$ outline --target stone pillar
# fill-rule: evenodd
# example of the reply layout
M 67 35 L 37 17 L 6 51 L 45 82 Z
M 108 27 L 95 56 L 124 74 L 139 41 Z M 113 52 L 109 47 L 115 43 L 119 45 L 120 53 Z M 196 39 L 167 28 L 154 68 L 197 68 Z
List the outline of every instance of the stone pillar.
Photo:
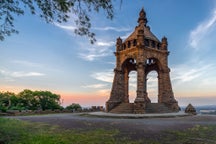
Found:
M 163 83 L 163 86 L 161 90 L 161 102 L 163 103 L 173 111 L 179 111 L 180 107 L 179 109 L 178 102 L 175 100 L 174 95 L 172 88 L 169 72 L 170 72 L 170 69 L 168 67 L 162 71 L 161 74 L 161 83 Z
M 129 76 L 127 75 L 129 75 L 128 71 L 129 70 L 125 71 L 124 76 L 124 80 L 125 90 L 125 94 L 124 101 L 125 103 L 129 103 L 129 93 L 128 88 L 129 90 Z
M 110 98 L 106 103 L 106 111 L 108 112 L 121 103 L 124 102 L 125 94 L 124 76 L 124 74 L 121 70 L 115 69 L 114 72 L 115 72 L 114 77 L 112 88 L 110 96 Z
M 144 95 L 146 91 L 145 86 L 146 88 L 145 83 L 145 77 L 143 63 L 138 63 L 137 66 L 137 96 L 135 101 L 138 101 L 136 102 L 140 101 L 144 102 L 145 101 L 145 97 Z
M 162 103 L 163 101 L 162 97 L 163 99 L 163 88 L 164 90 L 163 85 L 162 73 L 160 70 L 158 73 L 158 103 Z
M 145 109 L 147 101 L 146 86 L 145 72 L 144 67 L 144 63 L 139 62 L 137 65 L 137 96 L 134 103 L 134 113 L 145 113 Z

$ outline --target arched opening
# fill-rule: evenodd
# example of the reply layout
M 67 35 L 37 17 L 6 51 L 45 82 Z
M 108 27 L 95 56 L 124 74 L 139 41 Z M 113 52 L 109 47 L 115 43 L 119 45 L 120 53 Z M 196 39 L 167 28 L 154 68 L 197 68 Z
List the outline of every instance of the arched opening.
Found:
M 136 60 L 133 58 L 127 58 L 122 64 L 122 68 L 124 75 L 124 87 L 125 91 L 124 93 L 125 97 L 124 98 L 124 102 L 129 103 L 127 102 L 133 103 L 135 99 L 136 95 L 136 85 L 137 81 L 136 72 Z
M 130 103 L 134 103 L 136 97 L 137 83 L 137 72 L 135 71 L 131 71 L 129 74 L 129 91 L 128 89 L 129 101 Z
M 148 96 L 152 103 L 158 103 L 158 74 L 155 70 L 150 72 L 149 72 L 147 76 L 147 90 Z

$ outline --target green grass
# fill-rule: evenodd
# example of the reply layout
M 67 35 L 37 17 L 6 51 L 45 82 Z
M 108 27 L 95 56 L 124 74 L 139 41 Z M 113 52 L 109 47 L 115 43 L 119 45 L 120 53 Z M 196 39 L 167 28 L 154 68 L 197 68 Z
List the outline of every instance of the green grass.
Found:
M 204 126 L 196 125 L 195 127 L 182 131 L 166 131 L 162 132 L 160 137 L 157 140 L 152 138 L 147 139 L 135 140 L 131 140 L 127 137 L 123 137 L 119 138 L 121 134 L 118 130 L 112 129 L 114 130 L 110 130 L 98 129 L 89 131 L 67 130 L 63 129 L 56 126 L 50 125 L 43 123 L 32 123 L 18 120 L 14 119 L 0 118 L 0 144 L 119 144 L 123 143 L 126 144 L 139 144 L 137 143 L 146 144 L 174 144 L 172 143 L 179 144 L 216 144 L 216 125 L 210 125 Z
M 56 126 L 52 126 L 47 124 L 41 123 L 33 123 L 12 119 L 0 118 L 0 144 L 111 144 L 116 143 L 135 144 L 140 142 L 138 142 L 132 141 L 126 138 L 116 139 L 117 135 L 119 134 L 119 130 L 108 130 L 100 129 L 88 131 L 69 130 L 65 130 L 60 128 Z
M 193 127 L 183 131 L 168 131 L 164 132 L 165 134 L 161 140 L 160 143 L 155 142 L 155 144 L 161 144 L 161 143 L 165 144 L 174 144 L 172 143 L 179 144 L 216 144 L 216 125 L 207 125 L 205 126 L 197 125 Z

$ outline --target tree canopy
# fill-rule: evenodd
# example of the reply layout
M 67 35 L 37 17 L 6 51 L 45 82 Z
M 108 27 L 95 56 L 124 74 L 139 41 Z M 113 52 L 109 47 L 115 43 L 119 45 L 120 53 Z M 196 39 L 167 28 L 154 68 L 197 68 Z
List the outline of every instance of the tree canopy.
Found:
M 0 92 L 0 110 L 4 110 L 8 109 L 15 110 L 50 110 L 59 109 L 63 108 L 60 105 L 60 95 L 55 94 L 50 92 L 51 91 L 33 91 L 26 89 L 16 95 L 16 94 L 9 92 Z
M 90 15 L 89 15 L 92 11 L 99 12 L 100 10 L 104 10 L 108 19 L 112 19 L 113 17 L 113 7 L 112 0 L 1 0 L 0 5 L 0 39 L 1 41 L 5 39 L 5 37 L 18 32 L 14 25 L 15 16 L 19 16 L 24 15 L 25 11 L 29 10 L 33 15 L 38 15 L 48 23 L 52 23 L 57 22 L 59 23 L 66 22 L 70 19 L 70 15 L 72 14 L 76 16 L 74 19 L 75 22 L 77 27 L 74 32 L 79 35 L 82 36 L 87 36 L 90 40 L 91 44 L 92 43 L 96 42 L 95 35 L 90 29 L 91 27 L 91 22 Z
M 78 111 L 76 110 L 81 109 L 81 106 L 80 105 L 76 103 L 72 103 L 72 104 L 66 107 L 65 109 L 69 110 L 73 110 Z

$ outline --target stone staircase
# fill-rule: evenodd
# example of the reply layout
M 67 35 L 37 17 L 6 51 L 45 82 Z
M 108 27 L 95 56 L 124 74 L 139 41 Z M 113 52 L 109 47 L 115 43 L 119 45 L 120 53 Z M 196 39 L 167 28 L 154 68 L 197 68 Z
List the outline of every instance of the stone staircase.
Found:
M 120 104 L 110 111 L 110 113 L 133 113 L 134 109 L 134 104 L 132 103 L 122 103 Z
M 145 111 L 147 113 L 168 113 L 173 112 L 171 110 L 162 103 L 147 103 Z
M 168 113 L 172 112 L 171 110 L 162 103 L 147 103 L 146 106 L 145 113 Z M 110 113 L 125 113 L 123 114 L 128 113 L 134 113 L 134 103 L 122 103 L 120 104 L 110 111 Z

